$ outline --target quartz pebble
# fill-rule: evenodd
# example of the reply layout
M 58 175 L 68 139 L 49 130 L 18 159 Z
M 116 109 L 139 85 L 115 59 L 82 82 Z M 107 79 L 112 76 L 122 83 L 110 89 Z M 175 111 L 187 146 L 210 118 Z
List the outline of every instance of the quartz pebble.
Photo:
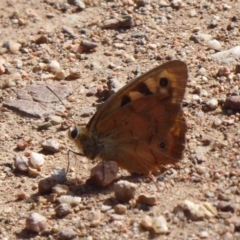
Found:
M 166 219 L 162 216 L 153 217 L 153 218 L 147 215 L 141 220 L 140 225 L 148 230 L 152 231 L 157 234 L 164 234 L 168 232 L 168 228 L 167 224 Z
M 57 60 L 52 60 L 49 65 L 50 71 L 54 73 L 59 72 L 61 69 L 59 62 L 55 61 Z
M 77 197 L 69 195 L 61 195 L 58 199 L 58 200 L 60 203 L 64 203 L 68 204 L 72 206 L 76 206 L 81 202 L 81 198 L 79 197 Z
M 45 161 L 44 156 L 41 154 L 35 152 L 31 152 L 30 155 L 30 162 L 32 166 L 36 169 L 40 169 L 41 165 L 42 167 Z
M 209 109 L 214 110 L 218 107 L 218 101 L 216 99 L 212 98 L 213 99 L 208 100 L 206 104 Z
M 178 205 L 178 208 L 176 208 L 177 211 L 182 210 L 187 218 L 193 220 L 193 221 L 197 221 L 205 219 L 213 218 L 213 217 L 217 216 L 218 213 L 217 210 L 211 203 L 205 202 L 198 204 L 196 204 L 188 200 L 185 200 L 184 202 Z
M 209 41 L 208 40 L 207 44 L 209 48 L 216 50 L 221 50 L 221 43 L 218 41 L 214 39 Z

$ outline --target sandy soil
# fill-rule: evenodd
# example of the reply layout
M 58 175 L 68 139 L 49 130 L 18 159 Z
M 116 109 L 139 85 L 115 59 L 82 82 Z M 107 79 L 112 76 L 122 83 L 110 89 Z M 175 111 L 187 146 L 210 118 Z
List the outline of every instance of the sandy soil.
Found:
M 240 42 L 239 13 L 240 1 L 190 1 L 130 1 L 104 1 L 96 2 L 86 1 L 85 9 L 79 10 L 76 5 L 72 5 L 63 0 L 59 1 L 47 0 L 34 1 L 20 0 L 2 0 L 0 4 L 0 36 L 2 48 L 0 54 L 0 189 L 0 239 L 170 239 L 240 239 L 240 192 L 239 183 L 240 169 L 239 112 L 222 108 L 227 97 L 239 95 L 240 74 L 236 69 L 239 63 L 238 57 L 223 58 L 217 61 L 212 58 L 213 54 L 238 46 Z M 120 84 L 124 84 L 155 66 L 174 59 L 182 60 L 188 65 L 189 77 L 183 107 L 188 126 L 186 147 L 183 160 L 174 167 L 169 167 L 158 179 L 157 184 L 145 176 L 130 176 L 120 169 L 118 178 L 137 184 L 136 197 L 141 193 L 155 196 L 157 204 L 150 206 L 132 201 L 121 203 L 126 210 L 122 215 L 116 213 L 115 207 L 120 202 L 115 198 L 113 184 L 103 188 L 84 183 L 89 178 L 91 168 L 96 164 L 83 157 L 70 155 L 70 176 L 77 176 L 79 183 L 65 183 L 69 188 L 69 195 L 81 197 L 81 203 L 71 208 L 71 212 L 63 217 L 56 217 L 55 210 L 59 203 L 50 199 L 51 194 L 38 194 L 39 180 L 51 175 L 55 167 L 66 168 L 68 164 L 68 148 L 75 149 L 74 144 L 68 139 L 67 130 L 62 130 L 60 125 L 70 119 L 79 125 L 87 124 L 99 103 L 99 93 L 106 88 L 108 79 L 113 76 Z M 42 114 L 40 118 L 30 116 L 23 112 L 16 111 L 3 106 L 8 99 L 17 99 L 17 91 L 27 90 L 30 85 L 58 84 L 67 86 L 73 92 L 63 100 L 69 111 L 63 111 L 64 107 L 59 100 L 49 105 L 51 111 Z M 44 156 L 45 162 L 37 176 L 15 170 L 14 163 L 15 156 L 30 156 L 31 152 L 41 152 Z M 204 215 L 196 220 L 181 209 L 185 200 L 198 204 L 209 203 L 217 212 L 210 217 Z M 166 220 L 168 229 L 163 235 L 142 227 L 142 220 L 147 216 L 154 217 L 162 215 Z M 47 230 L 35 233 L 26 229 L 26 220 L 31 212 L 36 212 L 47 218 Z M 42 141 L 53 137 L 60 145 L 59 152 L 51 153 L 42 150 Z M 54 60 L 58 62 L 65 77 L 61 80 L 56 79 L 54 72 L 46 66 Z M 60 115 L 61 119 L 58 125 L 54 125 L 39 131 L 38 127 L 53 117 Z M 97 43 L 97 47 L 89 51 L 78 47 L 82 40 L 86 40 Z M 127 14 L 133 17 L 127 28 L 117 25 L 122 16 Z M 67 77 L 71 69 L 79 71 L 80 75 L 76 78 Z M 113 19 L 116 24 L 107 28 L 104 20 Z M 74 231 L 73 235 L 65 233 L 70 230 Z M 39 36 L 44 36 L 42 43 Z M 110 206 L 107 211 L 104 206 Z

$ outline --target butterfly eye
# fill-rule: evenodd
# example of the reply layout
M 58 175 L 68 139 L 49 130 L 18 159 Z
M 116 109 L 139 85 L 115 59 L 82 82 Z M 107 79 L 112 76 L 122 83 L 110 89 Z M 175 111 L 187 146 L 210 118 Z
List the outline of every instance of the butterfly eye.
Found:
M 74 128 L 70 133 L 71 138 L 74 139 L 79 135 L 79 131 L 77 127 L 74 127 Z
M 166 87 L 168 85 L 169 81 L 167 78 L 160 78 L 160 86 L 162 87 Z
M 160 142 L 159 146 L 160 146 L 161 149 L 165 149 L 166 147 L 166 143 L 164 142 Z

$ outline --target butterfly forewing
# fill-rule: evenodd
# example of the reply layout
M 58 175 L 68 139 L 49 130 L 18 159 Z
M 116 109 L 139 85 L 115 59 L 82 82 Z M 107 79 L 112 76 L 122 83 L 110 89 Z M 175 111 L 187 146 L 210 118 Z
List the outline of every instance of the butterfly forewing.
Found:
M 183 98 L 186 86 L 187 78 L 187 68 L 185 63 L 177 60 L 175 61 L 168 62 L 155 68 L 140 76 L 125 86 L 121 89 L 115 94 L 110 97 L 96 113 L 88 125 L 89 132 L 94 132 L 98 123 L 103 119 L 108 117 L 111 113 L 115 111 L 129 103 L 140 98 L 157 93 L 161 93 L 167 97 L 171 97 L 172 101 L 180 103 Z

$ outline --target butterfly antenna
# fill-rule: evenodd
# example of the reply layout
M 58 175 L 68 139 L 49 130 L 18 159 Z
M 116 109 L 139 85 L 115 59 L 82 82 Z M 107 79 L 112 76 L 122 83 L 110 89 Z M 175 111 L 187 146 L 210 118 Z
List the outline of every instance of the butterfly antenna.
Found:
M 80 153 L 75 151 L 72 149 L 68 149 L 67 156 L 68 154 L 68 162 L 66 174 L 68 173 L 70 164 L 70 159 L 69 161 L 70 157 L 70 152 L 74 153 L 75 155 L 84 156 L 84 155 Z
M 67 156 L 68 154 L 68 163 L 67 167 L 66 174 L 68 174 L 70 166 L 70 152 L 74 153 L 75 155 L 84 156 L 84 155 L 80 153 L 75 151 L 72 149 L 68 149 Z M 67 109 L 67 107 L 59 96 L 47 85 L 45 86 L 48 88 L 50 92 L 54 94 L 57 99 L 61 102 L 63 106 Z M 74 123 L 73 121 L 74 125 L 77 125 Z
M 49 90 L 50 91 L 55 95 L 55 97 L 59 98 L 58 99 L 67 110 L 67 107 L 66 106 L 60 97 L 47 85 L 46 86 Z

